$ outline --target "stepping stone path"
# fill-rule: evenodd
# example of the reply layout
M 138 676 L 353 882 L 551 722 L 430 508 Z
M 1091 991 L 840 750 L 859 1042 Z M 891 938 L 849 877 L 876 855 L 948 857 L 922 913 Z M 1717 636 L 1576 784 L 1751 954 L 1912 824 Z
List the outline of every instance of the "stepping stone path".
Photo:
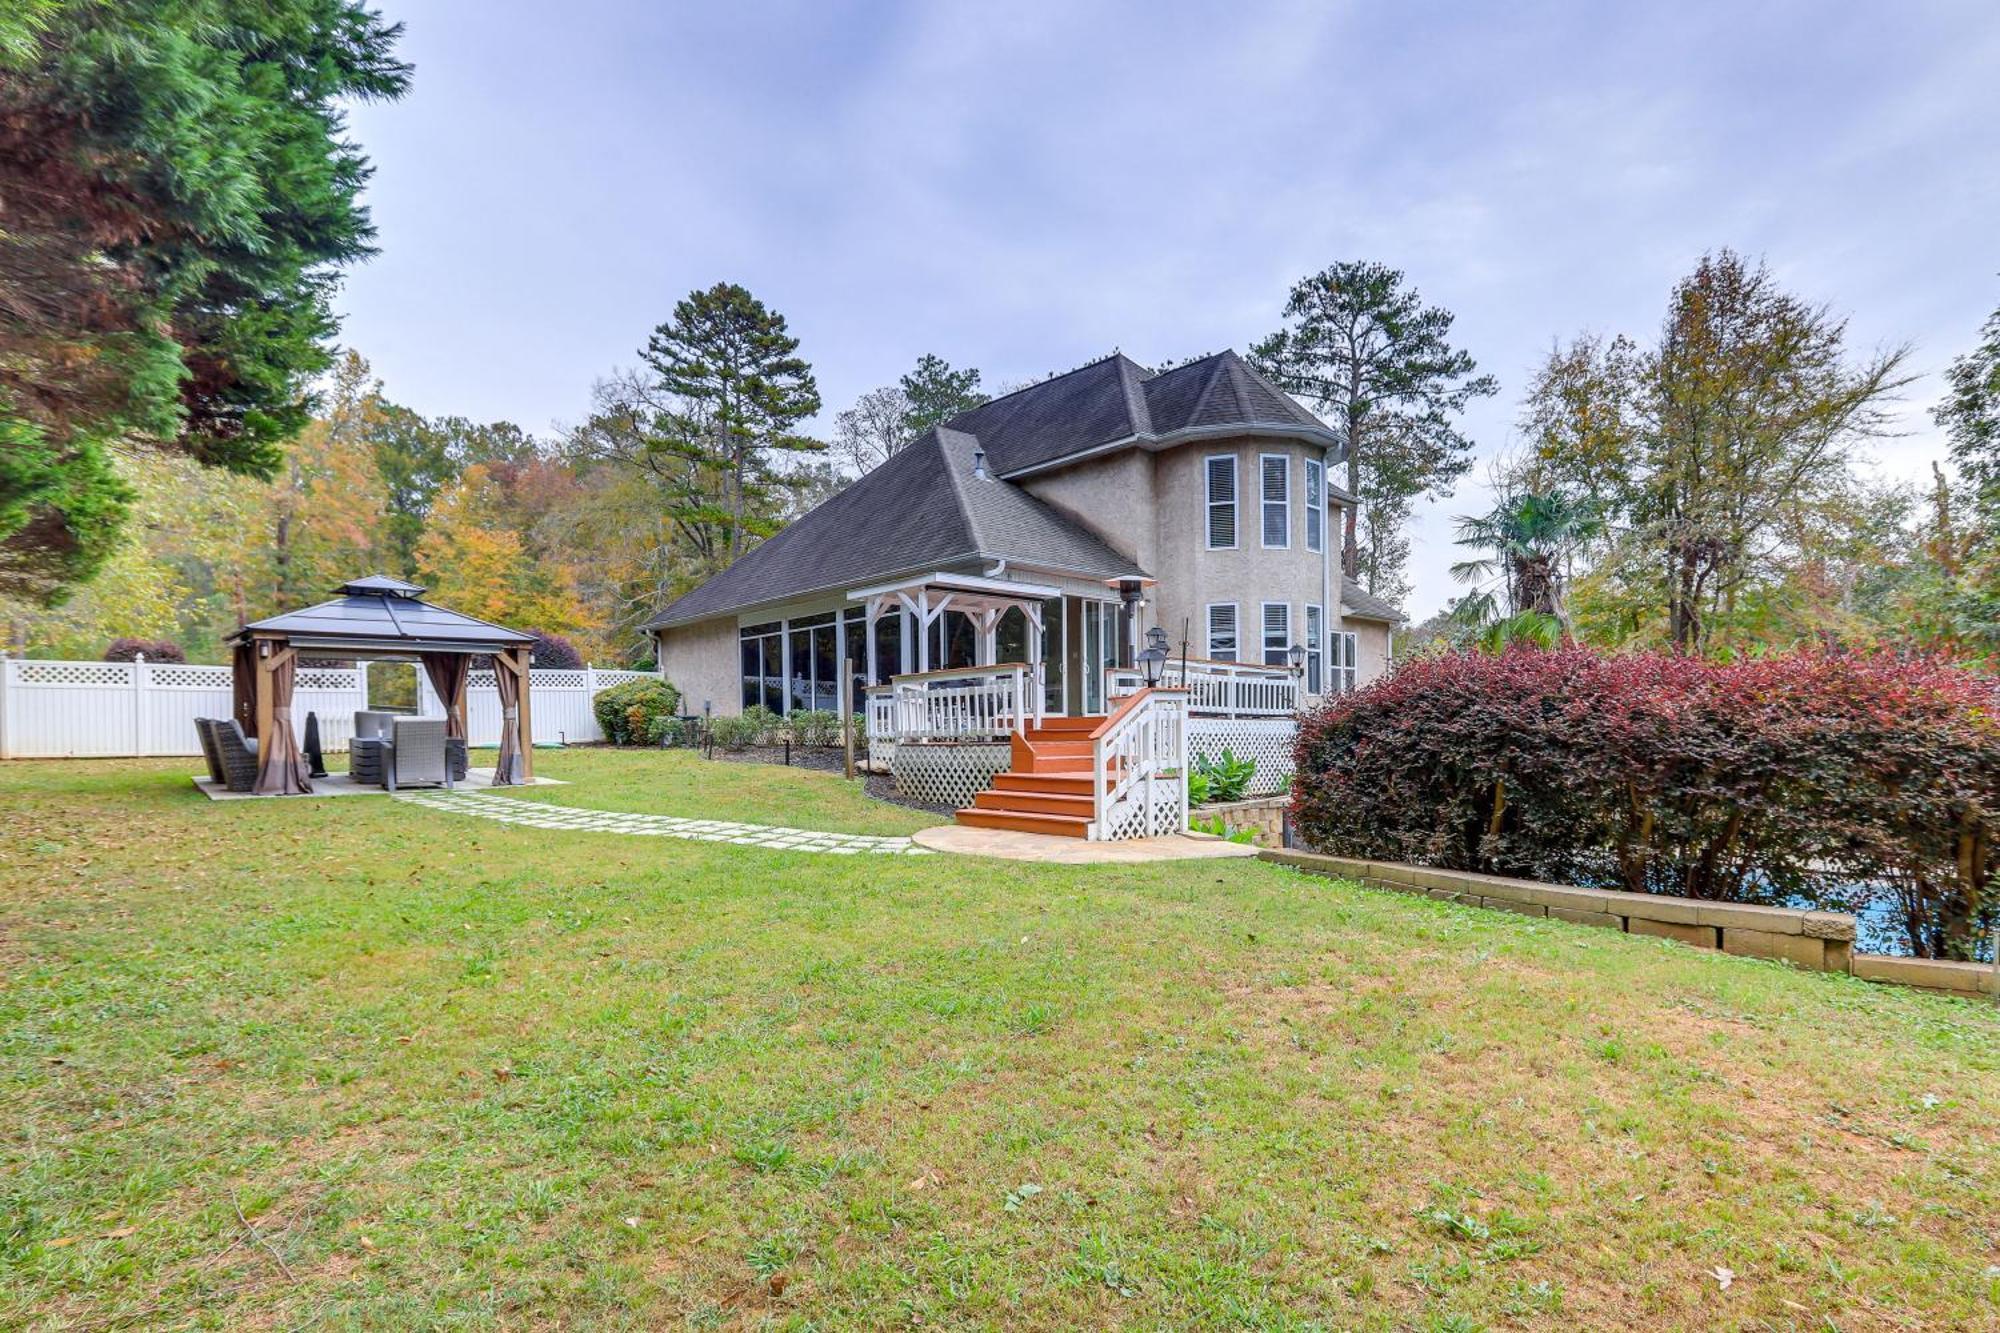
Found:
M 541 828 L 673 838 L 826 854 L 933 855 L 929 849 L 917 847 L 909 837 L 856 835 L 727 821 L 599 811 L 559 806 L 486 793 L 426 792 L 397 793 L 396 800 L 437 810 Z

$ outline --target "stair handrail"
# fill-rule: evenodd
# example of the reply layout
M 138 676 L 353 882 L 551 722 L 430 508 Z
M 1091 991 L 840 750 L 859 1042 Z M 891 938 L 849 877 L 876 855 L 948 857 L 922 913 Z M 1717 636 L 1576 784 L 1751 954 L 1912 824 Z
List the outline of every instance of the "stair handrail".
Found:
M 1110 817 L 1135 788 L 1143 785 L 1144 814 L 1140 822 L 1140 836 L 1186 831 L 1187 823 L 1187 690 L 1183 687 L 1144 687 L 1120 700 L 1114 710 L 1091 733 L 1092 820 L 1086 833 L 1091 840 L 1108 840 L 1116 835 Z M 1158 784 L 1174 773 L 1173 810 L 1165 822 L 1158 819 Z

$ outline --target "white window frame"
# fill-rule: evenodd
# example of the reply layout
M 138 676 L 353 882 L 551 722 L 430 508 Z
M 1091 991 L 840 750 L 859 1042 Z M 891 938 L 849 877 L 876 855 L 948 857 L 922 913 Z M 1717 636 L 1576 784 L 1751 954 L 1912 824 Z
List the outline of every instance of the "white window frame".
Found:
M 1323 609 L 1320 605 L 1306 604 L 1304 608 L 1307 656 L 1305 677 L 1306 693 L 1317 696 L 1324 692 L 1324 673 L 1325 623 Z
M 1258 457 L 1260 540 L 1262 549 L 1290 549 L 1291 457 L 1290 453 L 1262 453 Z M 1269 484 L 1270 476 L 1265 465 L 1272 460 L 1281 463 L 1282 493 L 1276 500 L 1271 497 Z M 1269 540 L 1271 511 L 1275 506 L 1282 519 L 1280 527 L 1281 540 L 1274 542 Z
M 1288 652 L 1293 641 L 1291 607 L 1288 602 L 1262 602 L 1260 606 L 1260 631 L 1261 663 L 1267 666 L 1289 666 Z M 1274 647 L 1272 641 L 1271 612 L 1274 608 L 1282 613 L 1282 625 L 1278 632 L 1279 643 Z
M 1204 456 L 1203 465 L 1205 505 L 1204 513 L 1206 550 L 1236 550 L 1240 544 L 1240 460 L 1235 453 L 1217 453 Z M 1213 464 L 1218 461 L 1226 461 L 1229 469 L 1231 496 L 1228 500 L 1218 500 L 1214 497 L 1215 479 Z M 1229 510 L 1231 541 L 1225 546 L 1214 542 L 1214 517 L 1216 509 L 1225 507 Z
M 1209 603 L 1205 610 L 1205 656 L 1211 660 L 1237 662 L 1241 661 L 1242 630 L 1238 604 L 1234 602 Z M 1231 655 L 1222 657 L 1223 649 L 1218 648 L 1215 618 L 1215 613 L 1225 608 L 1229 611 L 1231 629 L 1228 636 L 1233 642 L 1226 651 Z
M 1351 693 L 1358 687 L 1358 634 L 1353 631 L 1335 631 L 1331 636 L 1333 659 L 1330 683 L 1336 693 Z
M 1323 460 L 1307 457 L 1304 467 L 1306 546 L 1309 551 L 1318 553 L 1324 550 L 1325 514 L 1325 474 Z

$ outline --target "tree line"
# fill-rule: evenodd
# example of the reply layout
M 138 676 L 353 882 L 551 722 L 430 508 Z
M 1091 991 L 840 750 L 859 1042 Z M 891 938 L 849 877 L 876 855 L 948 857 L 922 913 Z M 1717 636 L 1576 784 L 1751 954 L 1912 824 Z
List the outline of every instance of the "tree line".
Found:
M 360 567 L 413 576 L 474 612 L 576 637 L 600 658 L 630 652 L 649 613 L 940 422 L 987 400 L 979 371 L 932 355 L 834 415 L 830 440 L 808 433 L 824 405 L 812 368 L 781 314 L 732 282 L 689 292 L 637 349 L 637 364 L 601 379 L 582 422 L 538 436 L 511 423 L 424 416 L 391 401 L 359 355 L 337 349 L 331 301 L 341 268 L 369 255 L 374 231 L 358 196 L 371 167 L 344 132 L 341 104 L 403 95 L 411 72 L 394 54 L 400 31 L 354 0 L 128 0 L 102 5 L 27 4 L 0 21 L 0 317 L 0 625 L 12 650 L 77 651 L 95 637 L 178 634 L 203 653 L 242 618 L 307 600 Z M 1838 314 L 1782 289 L 1766 268 L 1725 250 L 1705 257 L 1674 289 L 1656 337 L 1582 336 L 1557 346 L 1529 378 L 1492 512 L 1464 519 L 1466 597 L 1416 638 L 1666 645 L 1691 653 L 1737 653 L 1809 639 L 1906 638 L 1991 655 L 2000 639 L 2000 311 L 1953 369 L 1938 417 L 1950 444 L 1927 489 L 1867 482 L 1856 468 L 1860 447 L 1891 429 L 1891 403 L 1912 384 L 1906 348 L 1857 356 Z M 1474 466 L 1463 411 L 1500 388 L 1454 338 L 1454 317 L 1387 264 L 1344 260 L 1296 283 L 1252 361 L 1325 418 L 1346 443 L 1342 568 L 1364 589 L 1396 601 L 1408 591 L 1409 518 L 1417 500 L 1447 496 Z
M 1849 345 L 1846 321 L 1828 307 L 1784 290 L 1766 267 L 1727 250 L 1705 256 L 1674 289 L 1654 340 L 1587 335 L 1556 345 L 1531 378 L 1522 401 L 1516 449 L 1496 469 L 1497 504 L 1489 513 L 1461 519 L 1459 540 L 1483 552 L 1454 570 L 1473 589 L 1427 630 L 1432 637 L 1497 645 L 1514 640 L 1670 648 L 1683 653 L 1735 656 L 1801 643 L 1916 643 L 1983 659 L 2000 651 L 2000 313 L 1987 320 L 1977 345 L 1950 364 L 1945 400 L 1933 412 L 1948 445 L 1927 486 L 1869 480 L 1858 467 L 1865 444 L 1894 432 L 1893 404 L 1914 384 L 1907 345 L 1858 355 Z

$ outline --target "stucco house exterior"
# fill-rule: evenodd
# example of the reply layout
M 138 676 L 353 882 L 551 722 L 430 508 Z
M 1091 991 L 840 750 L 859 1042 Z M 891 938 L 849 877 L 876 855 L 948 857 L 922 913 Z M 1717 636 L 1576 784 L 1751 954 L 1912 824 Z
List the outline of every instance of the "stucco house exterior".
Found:
M 1278 664 L 1294 641 L 1308 648 L 1305 693 L 1315 695 L 1367 682 L 1385 668 L 1399 611 L 1341 580 L 1337 546 L 1345 495 L 1330 479 L 1342 456 L 1338 437 L 1231 351 L 1156 375 L 1118 354 L 991 401 L 931 432 L 665 609 L 650 622 L 662 668 L 692 708 L 732 714 L 757 701 L 778 710 L 837 707 L 836 664 L 847 657 L 861 663 L 865 686 L 908 672 L 978 665 L 981 644 L 970 614 L 947 610 L 922 642 L 908 608 L 877 618 L 869 669 L 863 590 L 935 572 L 1055 587 L 1061 604 L 1045 608 L 1046 688 L 1065 713 L 1088 710 L 1087 666 L 1129 665 L 1146 628 L 1163 627 L 1175 655 L 1219 660 Z M 1006 616 L 997 627 L 999 661 L 1018 660 L 1026 641 L 1024 617 Z M 1142 589 L 1135 615 L 1126 605 L 1134 584 Z
M 1054 718 L 1101 719 L 1138 686 L 1128 678 L 1152 630 L 1162 631 L 1177 674 L 1161 688 L 1191 690 L 1194 715 L 1227 694 L 1240 702 L 1278 677 L 1291 681 L 1281 718 L 1312 698 L 1365 683 L 1386 669 L 1399 611 L 1343 581 L 1337 549 L 1347 497 L 1330 479 L 1344 455 L 1337 435 L 1231 351 L 1155 374 L 1118 354 L 992 400 L 932 430 L 666 608 L 650 622 L 661 667 L 691 710 L 729 715 L 757 702 L 779 713 L 840 707 L 842 662 L 853 662 L 852 699 L 869 701 L 871 753 L 914 738 L 932 742 L 981 679 L 1016 733 Z M 926 688 L 929 712 L 894 714 L 887 703 L 899 680 Z M 962 724 L 993 742 L 1007 733 L 984 714 Z M 1018 685 L 1000 679 L 999 667 L 1022 669 Z

